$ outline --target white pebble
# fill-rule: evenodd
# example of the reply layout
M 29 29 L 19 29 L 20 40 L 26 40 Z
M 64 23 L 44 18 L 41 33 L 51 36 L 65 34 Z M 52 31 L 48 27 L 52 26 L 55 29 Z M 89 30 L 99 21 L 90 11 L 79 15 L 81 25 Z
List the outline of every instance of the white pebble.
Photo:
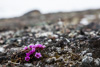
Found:
M 4 48 L 0 47 L 0 52 L 4 52 Z
M 48 42 L 52 42 L 51 38 L 50 40 L 49 38 Z
M 100 65 L 100 59 L 98 58 L 94 60 L 95 64 L 96 65 Z

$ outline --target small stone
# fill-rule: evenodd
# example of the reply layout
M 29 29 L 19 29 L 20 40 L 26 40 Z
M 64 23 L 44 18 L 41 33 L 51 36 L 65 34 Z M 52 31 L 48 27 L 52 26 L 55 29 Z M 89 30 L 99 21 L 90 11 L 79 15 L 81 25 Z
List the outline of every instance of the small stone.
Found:
M 34 66 L 30 63 L 25 63 L 24 65 L 28 67 L 32 67 Z
M 87 53 L 86 55 L 91 57 L 92 55 L 92 53 Z
M 93 60 L 93 58 L 91 57 L 86 56 L 82 59 L 82 63 L 91 63 Z
M 73 32 L 72 32 L 67 36 L 72 37 L 73 37 L 77 35 L 77 33 Z
M 59 41 L 59 39 L 56 39 L 56 41 Z
M 0 52 L 4 52 L 4 48 L 0 47 Z
M 60 39 L 63 39 L 63 37 L 60 37 Z
M 67 42 L 70 42 L 70 40 L 66 38 Z
M 58 53 L 61 53 L 61 47 L 57 47 L 56 50 Z
M 43 44 L 48 45 L 48 42 L 45 42 L 47 43 L 45 43 Z
M 81 54 L 83 55 L 88 51 L 84 50 L 86 51 L 82 51 Z
M 50 40 L 49 38 L 48 42 L 52 42 L 51 38 Z
M 96 66 L 100 66 L 100 58 L 98 58 L 94 60 Z
M 58 35 L 53 35 L 53 37 L 58 38 Z
M 82 55 L 86 54 L 89 49 L 87 49 L 83 51 L 82 50 L 81 55 Z

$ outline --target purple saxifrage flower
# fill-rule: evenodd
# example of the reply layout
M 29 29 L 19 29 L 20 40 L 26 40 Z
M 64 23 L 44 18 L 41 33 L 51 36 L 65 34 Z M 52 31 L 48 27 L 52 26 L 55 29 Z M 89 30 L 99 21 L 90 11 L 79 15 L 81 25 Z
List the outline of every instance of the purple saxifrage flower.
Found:
M 33 54 L 35 52 L 35 48 L 32 48 Z
M 33 45 L 32 48 L 36 48 L 36 45 Z
M 41 44 L 37 44 L 36 46 L 37 50 L 38 48 L 43 49 L 45 48 L 45 46 Z
M 30 56 L 31 54 L 30 53 L 26 53 L 26 56 Z
M 29 48 L 26 46 L 25 45 L 24 50 L 27 50 Z
M 36 44 L 36 48 L 42 48 L 43 45 L 41 44 Z
M 45 48 L 47 46 L 40 44 L 34 44 L 36 45 L 30 44 L 32 45 L 27 46 L 29 47 L 25 46 L 24 49 L 25 50 L 29 49 L 30 51 L 27 53 L 26 54 L 25 60 L 28 61 L 29 61 L 31 56 L 29 55 L 33 55 L 34 52 L 35 54 L 35 57 L 39 59 L 39 58 L 43 56 L 40 54 L 42 53 L 38 52 L 35 53 L 35 51 L 39 51 Z
M 30 47 L 32 50 L 33 45 L 29 45 L 29 49 Z
M 38 58 L 42 57 L 41 53 L 36 52 L 35 57 Z
M 29 53 L 30 55 L 34 53 L 35 52 L 31 50 L 30 52 L 29 50 Z
M 27 55 L 25 58 L 26 61 L 29 61 L 30 59 L 29 55 L 28 57 Z

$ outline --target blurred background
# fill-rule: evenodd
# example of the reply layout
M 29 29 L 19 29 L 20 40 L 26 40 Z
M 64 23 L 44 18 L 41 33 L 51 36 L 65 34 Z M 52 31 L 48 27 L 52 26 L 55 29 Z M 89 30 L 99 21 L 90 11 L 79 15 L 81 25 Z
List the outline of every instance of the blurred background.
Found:
M 9 29 L 13 29 L 22 28 L 26 26 L 32 26 L 44 24 L 49 23 L 54 23 L 58 22 L 58 24 L 61 24 L 63 21 L 65 24 L 69 24 L 69 23 L 74 25 L 80 23 L 84 25 L 86 25 L 90 23 L 91 22 L 95 22 L 99 23 L 100 15 L 100 0 L 0 0 L 0 31 Z

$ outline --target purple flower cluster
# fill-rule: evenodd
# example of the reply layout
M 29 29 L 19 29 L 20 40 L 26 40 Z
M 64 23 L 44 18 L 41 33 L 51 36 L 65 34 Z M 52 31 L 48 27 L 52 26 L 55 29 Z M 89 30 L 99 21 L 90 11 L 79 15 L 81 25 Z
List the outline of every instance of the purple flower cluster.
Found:
M 38 44 L 34 45 L 29 45 L 29 47 L 25 46 L 24 49 L 25 50 L 31 49 L 30 50 L 27 54 L 26 52 L 26 55 L 25 60 L 28 61 L 30 60 L 30 55 L 35 54 L 35 57 L 39 59 L 39 58 L 42 57 L 41 53 L 40 52 L 36 52 L 36 50 L 39 51 L 37 50 L 41 50 L 45 48 L 45 46 L 41 44 Z

